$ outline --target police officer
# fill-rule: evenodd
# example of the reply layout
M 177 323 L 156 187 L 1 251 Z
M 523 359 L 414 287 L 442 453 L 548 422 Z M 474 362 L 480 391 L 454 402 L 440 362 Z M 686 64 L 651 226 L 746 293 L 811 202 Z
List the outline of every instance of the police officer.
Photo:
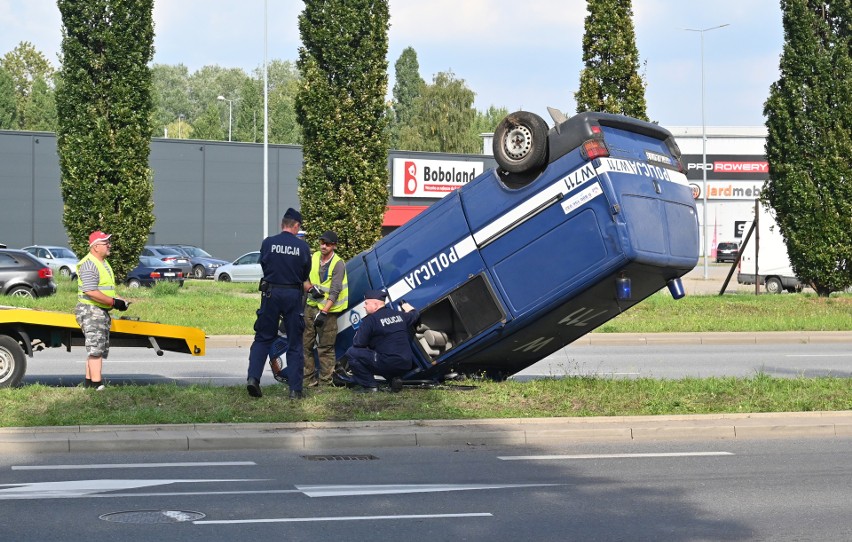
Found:
M 309 247 L 305 241 L 297 237 L 302 221 L 301 213 L 289 207 L 283 217 L 281 225 L 282 233 L 265 238 L 261 247 L 260 263 L 264 274 L 260 284 L 261 302 L 254 327 L 255 336 L 250 350 L 247 385 L 248 394 L 253 397 L 261 397 L 260 378 L 273 341 L 278 337 L 279 320 L 290 337 L 301 337 L 304 330 L 304 321 L 302 315 L 303 297 L 311 266 Z M 287 349 L 287 375 L 290 389 L 289 398 L 302 399 L 303 369 L 304 362 L 302 341 L 289 341 Z
M 418 324 L 420 317 L 419 312 L 406 302 L 402 306 L 404 312 L 400 312 L 387 306 L 384 301 L 386 296 L 385 292 L 380 290 L 368 290 L 365 295 L 365 307 L 367 315 L 361 322 L 353 341 L 353 345 L 346 352 L 353 379 L 361 388 L 353 388 L 356 393 L 377 392 L 377 384 L 373 375 L 378 374 L 390 382 L 393 377 L 401 376 L 412 368 L 413 362 L 409 330 Z
M 310 277 L 311 286 L 305 310 L 305 334 L 303 338 L 305 355 L 305 374 L 306 386 L 316 386 L 321 383 L 331 384 L 335 360 L 335 343 L 337 335 L 337 319 L 348 306 L 348 284 L 345 261 L 335 251 L 338 241 L 338 235 L 332 231 L 326 231 L 319 238 L 320 244 L 319 251 L 313 253 Z M 316 348 L 319 364 L 319 370 L 317 374 L 313 352 Z

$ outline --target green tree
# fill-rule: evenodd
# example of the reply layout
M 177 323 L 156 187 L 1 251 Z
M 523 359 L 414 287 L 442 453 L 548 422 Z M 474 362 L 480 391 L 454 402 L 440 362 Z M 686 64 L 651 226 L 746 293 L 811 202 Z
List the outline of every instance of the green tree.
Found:
M 30 96 L 26 102 L 24 111 L 25 125 L 22 129 L 37 131 L 47 131 L 52 132 L 57 130 L 57 120 L 55 98 L 53 89 L 51 89 L 46 81 L 40 77 L 37 77 L 32 84 Z
M 400 133 L 400 144 L 403 149 L 453 153 L 465 153 L 472 154 L 481 152 L 481 142 L 472 135 L 472 127 L 477 114 L 472 105 L 476 94 L 466 86 L 464 79 L 457 79 L 452 72 L 440 72 L 434 76 L 433 83 L 425 86 L 421 94 L 415 101 L 415 109 L 410 123 L 417 129 L 417 139 L 409 139 L 411 132 L 403 130 Z M 420 148 L 415 148 L 415 144 L 420 144 Z
M 239 107 L 234 115 L 233 122 L 233 141 L 258 142 L 263 142 L 263 109 L 262 78 L 260 81 L 250 78 L 245 78 L 240 93 Z
M 94 230 L 102 230 L 113 234 L 115 240 L 110 261 L 119 281 L 138 263 L 138 257 L 154 222 L 152 173 L 148 165 L 151 133 L 151 74 L 148 64 L 153 56 L 153 0 L 57 0 L 62 19 L 61 82 L 56 95 L 58 122 L 57 141 L 61 174 L 61 191 L 64 202 L 64 223 L 73 249 L 80 255 L 88 251 L 88 234 Z
M 782 0 L 782 19 L 785 32 L 785 42 L 780 62 L 780 77 L 771 87 L 764 109 L 767 127 L 766 154 L 770 167 L 770 174 L 761 197 L 774 209 L 780 232 L 785 239 L 789 257 L 796 274 L 823 296 L 852 284 L 852 165 L 848 159 L 852 154 L 852 59 L 850 55 L 850 26 L 852 22 L 852 10 L 848 1 Z
M 0 129 L 5 129 L 9 130 L 17 128 L 17 105 L 15 97 L 15 88 L 13 79 L 6 69 L 0 66 Z
M 188 68 L 182 64 L 175 65 L 155 64 L 151 66 L 152 78 L 152 96 L 155 104 L 152 116 L 152 132 L 157 133 L 162 133 L 162 128 L 178 122 L 179 115 L 184 115 L 184 121 L 190 118 L 190 113 L 197 110 L 190 101 Z M 172 137 L 172 131 L 170 127 L 168 136 Z
M 14 83 L 14 93 L 16 100 L 18 127 L 24 129 L 27 124 L 25 114 L 32 90 L 33 84 L 37 79 L 47 82 L 53 78 L 54 70 L 47 58 L 30 43 L 25 41 L 19 44 L 16 48 L 9 52 L 0 59 L 0 67 L 5 68 L 12 78 Z
M 299 91 L 301 78 L 297 66 L 289 61 L 274 60 L 270 63 L 268 72 L 269 92 L 269 138 L 271 142 L 282 144 L 300 144 L 302 140 L 301 130 L 297 119 L 295 107 L 296 97 Z
M 419 74 L 419 65 L 415 50 L 411 47 L 406 47 L 395 64 L 395 83 L 393 89 L 393 102 L 392 109 L 393 115 L 391 123 L 391 147 L 399 149 L 399 134 L 402 127 L 410 125 L 413 116 L 415 112 L 415 101 L 422 93 L 425 87 L 425 82 Z
M 303 132 L 304 167 L 300 175 L 299 196 L 310 239 L 315 240 L 327 228 L 339 234 L 341 256 L 348 258 L 369 247 L 380 237 L 383 214 L 388 199 L 387 140 L 384 98 L 387 90 L 387 56 L 389 17 L 387 0 L 305 0 L 305 8 L 299 17 L 299 27 L 303 45 L 299 51 L 298 67 L 303 77 L 296 101 L 296 113 Z
M 583 61 L 585 66 L 580 75 L 579 89 L 575 94 L 578 113 L 588 111 L 599 111 L 626 115 L 648 121 L 646 109 L 645 82 L 639 74 L 639 57 L 636 45 L 631 0 L 587 0 L 588 15 L 585 19 L 585 30 L 583 38 Z
M 471 128 L 471 138 L 478 143 L 480 150 L 482 147 L 482 138 L 481 134 L 485 133 L 489 133 L 493 134 L 501 120 L 506 117 L 509 113 L 508 109 L 504 107 L 496 107 L 492 105 L 484 112 L 477 111 L 474 121 Z
M 210 105 L 216 106 L 221 109 L 224 120 L 224 134 L 221 139 L 226 140 L 228 131 L 228 102 L 216 100 L 220 96 L 232 101 L 232 119 L 236 119 L 242 106 L 241 90 L 249 77 L 241 68 L 225 68 L 212 66 L 205 66 L 190 75 L 189 80 L 189 98 L 191 105 L 191 110 L 187 112 L 187 116 L 194 125 L 197 118 L 205 114 Z M 233 138 L 233 124 L 232 126 L 232 140 Z
M 215 103 L 211 103 L 203 113 L 198 117 L 192 125 L 191 138 L 203 140 L 221 141 L 227 139 L 227 110 L 224 114 L 225 117 L 223 122 L 221 108 Z

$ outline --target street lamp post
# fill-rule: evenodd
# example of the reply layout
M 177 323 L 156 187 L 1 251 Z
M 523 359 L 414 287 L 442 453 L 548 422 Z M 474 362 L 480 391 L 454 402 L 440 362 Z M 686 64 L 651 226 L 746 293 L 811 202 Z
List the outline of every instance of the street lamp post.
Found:
M 707 140 L 706 133 L 705 110 L 705 87 L 704 64 L 704 34 L 705 32 L 729 26 L 729 23 L 702 29 L 685 29 L 683 30 L 700 33 L 701 53 L 701 108 L 702 130 L 702 181 L 703 203 L 704 245 L 703 256 L 704 254 L 704 279 L 707 280 L 709 276 L 708 269 L 708 259 L 709 255 L 708 244 L 708 210 L 706 156 L 706 144 Z
M 225 98 L 225 97 L 221 95 L 216 98 L 220 101 L 224 101 L 228 102 L 229 108 L 229 114 L 228 137 L 228 141 L 231 142 L 232 114 L 232 106 L 233 100 Z

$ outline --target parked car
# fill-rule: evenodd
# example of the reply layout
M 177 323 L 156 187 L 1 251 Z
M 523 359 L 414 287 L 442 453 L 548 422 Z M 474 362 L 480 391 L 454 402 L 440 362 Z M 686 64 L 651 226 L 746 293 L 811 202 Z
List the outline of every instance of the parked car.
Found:
M 738 244 L 733 242 L 722 242 L 717 245 L 716 256 L 716 263 L 727 262 L 732 262 L 736 261 L 739 248 Z
M 196 246 L 188 245 L 171 244 L 166 246 L 175 248 L 182 252 L 189 258 L 192 265 L 192 269 L 191 276 L 197 279 L 212 278 L 216 269 L 222 265 L 230 263 L 228 261 L 215 258 L 204 250 Z
M 0 294 L 32 298 L 49 296 L 56 292 L 56 285 L 53 279 L 53 273 L 51 269 L 37 258 L 22 250 L 0 249 Z
M 253 251 L 238 258 L 231 263 L 218 267 L 214 274 L 214 280 L 226 282 L 259 282 L 263 275 L 260 263 L 260 251 Z
M 43 246 L 35 245 L 26 247 L 22 249 L 39 259 L 51 268 L 55 275 L 61 276 L 65 278 L 71 278 L 76 276 L 76 267 L 79 260 L 77 256 L 70 248 L 57 246 Z
M 160 281 L 177 282 L 182 286 L 184 282 L 184 275 L 180 268 L 166 265 L 160 260 L 156 258 L 145 256 L 140 256 L 138 265 L 128 273 L 124 283 L 129 287 L 137 288 L 141 286 L 149 287 Z
M 140 255 L 143 256 L 153 257 L 158 259 L 168 266 L 176 267 L 180 269 L 184 277 L 188 277 L 192 271 L 192 266 L 189 257 L 175 247 L 163 245 L 145 245 Z

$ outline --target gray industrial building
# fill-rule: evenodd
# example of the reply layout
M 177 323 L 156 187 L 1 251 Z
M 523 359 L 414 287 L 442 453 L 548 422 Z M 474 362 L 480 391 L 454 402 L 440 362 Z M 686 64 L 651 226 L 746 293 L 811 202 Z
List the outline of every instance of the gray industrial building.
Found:
M 230 260 L 259 247 L 263 236 L 263 144 L 155 138 L 151 144 L 150 163 L 154 176 L 154 211 L 156 220 L 149 237 L 150 243 L 179 243 L 200 246 L 215 256 Z M 0 131 L 0 242 L 13 249 L 33 244 L 69 246 L 63 223 L 63 204 L 60 191 L 60 172 L 55 133 Z M 390 151 L 388 165 L 391 193 L 383 225 L 388 230 L 400 225 L 450 190 L 471 179 L 472 175 L 497 165 L 491 156 Z M 302 166 L 302 148 L 294 145 L 268 145 L 269 234 L 279 231 L 280 218 L 288 207 L 298 207 L 297 179 Z

